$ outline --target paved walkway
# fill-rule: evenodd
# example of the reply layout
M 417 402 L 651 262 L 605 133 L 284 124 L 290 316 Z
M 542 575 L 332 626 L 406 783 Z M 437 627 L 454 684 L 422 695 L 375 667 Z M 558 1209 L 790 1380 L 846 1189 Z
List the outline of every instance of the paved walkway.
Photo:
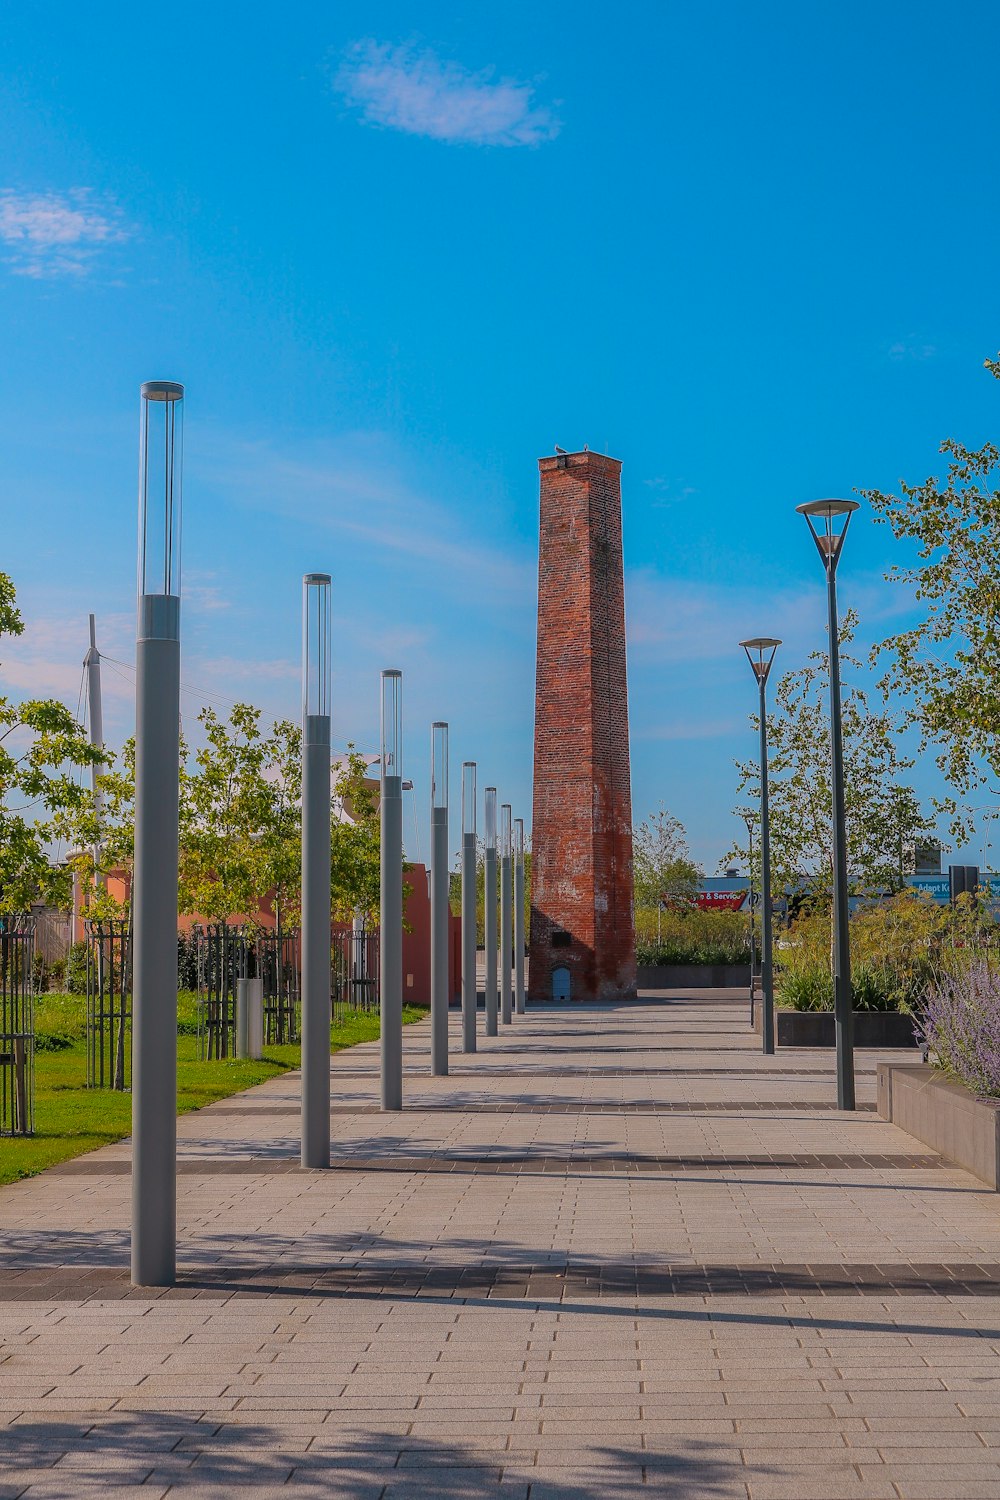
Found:
M 616 1500 L 639 1489 L 680 1500 L 1000 1497 L 1000 1252 L 997 1197 L 873 1114 L 875 1055 L 859 1053 L 859 1112 L 836 1112 L 831 1055 L 814 1050 L 760 1057 L 741 996 L 709 992 L 617 1008 L 536 1009 L 470 1058 L 454 1056 L 450 1079 L 429 1079 L 429 1025 L 406 1029 L 406 1112 L 377 1112 L 377 1046 L 360 1047 L 333 1060 L 334 1171 L 297 1170 L 298 1075 L 285 1076 L 180 1120 L 181 1285 L 166 1294 L 135 1293 L 127 1283 L 128 1145 L 111 1147 L 0 1193 L 0 1497 L 160 1496 L 407 1497 Z

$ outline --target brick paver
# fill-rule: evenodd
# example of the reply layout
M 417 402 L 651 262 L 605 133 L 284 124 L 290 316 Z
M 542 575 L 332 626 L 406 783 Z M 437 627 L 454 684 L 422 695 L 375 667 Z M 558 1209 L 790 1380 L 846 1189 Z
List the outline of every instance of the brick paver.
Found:
M 406 1028 L 406 1111 L 396 1116 L 377 1111 L 377 1046 L 358 1048 L 333 1060 L 333 1170 L 303 1173 L 297 1168 L 297 1074 L 179 1120 L 180 1285 L 166 1293 L 128 1286 L 129 1146 L 124 1142 L 0 1192 L 0 1497 L 203 1496 L 500 1497 L 613 1500 L 643 1487 L 655 1495 L 749 1500 L 1000 1499 L 1000 1257 L 996 1196 L 873 1114 L 875 1054 L 859 1053 L 859 1112 L 836 1112 L 831 1055 L 813 1050 L 760 1057 L 742 998 L 717 992 L 616 1007 L 533 1011 L 469 1058 L 454 1054 L 449 1079 L 429 1078 L 429 1027 Z

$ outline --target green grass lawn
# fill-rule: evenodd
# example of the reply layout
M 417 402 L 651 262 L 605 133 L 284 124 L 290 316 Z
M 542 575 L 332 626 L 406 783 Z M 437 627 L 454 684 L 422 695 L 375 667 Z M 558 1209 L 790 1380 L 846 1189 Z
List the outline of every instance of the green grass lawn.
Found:
M 131 1094 L 86 1088 L 86 1040 L 78 1035 L 68 1046 L 36 1052 L 36 1133 L 30 1138 L 0 1138 L 0 1185 L 30 1176 L 54 1164 L 124 1138 L 131 1130 Z M 299 1045 L 268 1046 L 261 1061 L 199 1061 L 197 1037 L 183 1034 L 178 1037 L 178 1113 L 186 1113 L 267 1080 L 300 1065 Z M 379 1015 L 359 1011 L 331 1029 L 331 1052 L 379 1038 Z M 58 1011 L 59 1030 L 64 1036 L 75 1029 L 76 1013 L 83 1014 L 81 997 L 57 997 L 49 1007 L 40 996 L 37 1032 L 41 1036 Z M 426 1017 L 427 1009 L 408 1006 L 403 1011 L 404 1025 Z

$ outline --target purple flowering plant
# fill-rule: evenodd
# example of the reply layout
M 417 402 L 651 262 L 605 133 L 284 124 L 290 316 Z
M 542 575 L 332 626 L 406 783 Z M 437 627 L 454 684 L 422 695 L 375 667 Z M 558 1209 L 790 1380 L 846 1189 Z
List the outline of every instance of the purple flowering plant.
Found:
M 916 1029 L 933 1062 L 977 1095 L 993 1098 L 1000 1097 L 1000 970 L 983 957 L 973 957 L 946 973 L 942 972 L 930 988 L 926 1004 Z

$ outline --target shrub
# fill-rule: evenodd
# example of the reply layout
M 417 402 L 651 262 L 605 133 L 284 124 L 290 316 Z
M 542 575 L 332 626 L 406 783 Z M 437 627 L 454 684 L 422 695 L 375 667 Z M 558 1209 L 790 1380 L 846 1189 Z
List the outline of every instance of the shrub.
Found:
M 646 965 L 709 964 L 747 964 L 750 958 L 749 917 L 739 912 L 706 911 L 693 906 L 680 905 L 660 913 L 659 937 L 657 937 L 657 912 L 641 909 L 636 912 L 637 962 Z
M 66 990 L 72 994 L 85 994 L 87 987 L 87 971 L 88 945 L 85 939 L 72 944 L 65 968 L 65 978 Z
M 931 988 L 923 1015 L 918 1023 L 917 1032 L 937 1065 L 978 1094 L 993 1098 L 1000 1097 L 1000 972 L 984 957 L 979 957 L 941 976 Z
M 956 910 L 938 906 L 921 893 L 908 891 L 858 910 L 850 921 L 853 1005 L 858 1010 L 896 1010 L 906 1013 L 919 1013 L 944 955 L 953 954 L 960 945 L 988 940 L 994 925 L 983 921 L 982 913 L 966 905 Z M 777 948 L 776 994 L 780 1005 L 802 1010 L 833 1010 L 831 967 L 831 917 L 828 905 L 814 907 L 798 916 Z

